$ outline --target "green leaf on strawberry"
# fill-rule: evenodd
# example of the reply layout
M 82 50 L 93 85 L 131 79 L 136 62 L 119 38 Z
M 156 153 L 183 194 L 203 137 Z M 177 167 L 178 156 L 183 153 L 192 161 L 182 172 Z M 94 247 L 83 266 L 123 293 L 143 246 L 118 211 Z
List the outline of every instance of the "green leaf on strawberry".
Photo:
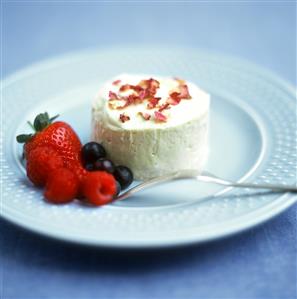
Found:
M 59 115 L 55 115 L 55 116 L 50 118 L 48 113 L 46 111 L 45 113 L 41 113 L 36 116 L 34 120 L 33 125 L 29 120 L 28 123 L 35 133 L 40 132 L 50 125 Z M 17 142 L 20 143 L 26 143 L 31 140 L 34 135 L 35 134 L 21 134 L 16 137 Z
M 25 143 L 31 140 L 33 136 L 33 134 L 21 134 L 17 136 L 16 139 L 18 143 Z

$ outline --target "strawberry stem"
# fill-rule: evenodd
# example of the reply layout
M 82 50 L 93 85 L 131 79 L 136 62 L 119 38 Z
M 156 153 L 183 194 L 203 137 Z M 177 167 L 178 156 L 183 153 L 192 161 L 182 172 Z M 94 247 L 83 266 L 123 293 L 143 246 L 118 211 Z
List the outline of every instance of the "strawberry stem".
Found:
M 49 121 L 52 123 L 55 119 L 59 117 L 59 114 L 58 114 L 53 117 L 49 118 Z
M 30 121 L 27 121 L 27 125 L 28 123 L 31 128 L 32 128 L 34 132 L 36 131 L 33 125 Z
M 57 115 L 53 117 L 50 118 L 48 113 L 46 111 L 45 113 L 41 113 L 36 116 L 34 120 L 33 124 L 29 121 L 27 122 L 34 132 L 34 134 L 22 134 L 17 136 L 16 139 L 18 143 L 26 143 L 31 140 L 36 133 L 40 132 L 50 125 L 59 115 Z
M 50 124 L 49 120 L 49 116 L 48 113 L 41 113 L 36 116 L 36 117 L 33 124 L 35 129 L 37 132 L 41 131 Z
M 17 142 L 20 143 L 25 143 L 31 140 L 33 136 L 33 134 L 20 134 L 22 135 L 18 135 L 16 138 Z

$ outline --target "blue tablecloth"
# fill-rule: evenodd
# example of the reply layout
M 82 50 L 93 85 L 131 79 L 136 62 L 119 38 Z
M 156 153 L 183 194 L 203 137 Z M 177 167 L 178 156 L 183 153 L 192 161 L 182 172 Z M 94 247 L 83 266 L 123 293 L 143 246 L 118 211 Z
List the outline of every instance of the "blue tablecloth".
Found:
M 149 252 L 100 250 L 66 244 L 34 235 L 0 220 L 1 255 L 0 260 L 1 275 L 0 294 L 2 299 L 15 298 L 23 299 L 48 298 L 58 299 L 69 298 L 202 298 L 226 299 L 239 298 L 296 298 L 296 208 L 293 207 L 275 219 L 240 235 L 200 246 Z M 147 43 L 201 47 L 243 57 L 272 70 L 296 86 L 296 3 L 287 1 L 238 2 L 234 1 L 184 2 L 124 2 L 119 1 L 101 2 L 48 2 L 4 1 L 2 5 L 2 73 L 4 77 L 25 66 L 50 56 L 94 46 L 103 47 L 134 43 Z

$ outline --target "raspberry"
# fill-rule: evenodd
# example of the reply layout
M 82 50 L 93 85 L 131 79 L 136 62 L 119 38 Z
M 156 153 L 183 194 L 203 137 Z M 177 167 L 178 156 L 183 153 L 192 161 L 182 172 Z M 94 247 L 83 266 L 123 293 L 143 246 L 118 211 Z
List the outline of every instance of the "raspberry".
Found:
M 85 179 L 82 183 L 82 191 L 84 195 L 90 203 L 94 205 L 99 206 L 106 204 L 112 201 L 117 191 L 115 178 L 110 174 L 104 171 L 96 171 L 87 173 Z
M 79 180 L 75 174 L 68 169 L 64 168 L 60 168 L 51 172 L 48 178 L 45 189 L 44 195 L 46 199 L 53 203 L 64 203 L 71 202 L 76 196 L 78 192 L 79 186 Z
M 26 168 L 28 177 L 33 184 L 37 186 L 44 186 L 49 175 L 55 169 L 63 167 L 63 160 L 55 150 L 49 147 L 44 146 L 40 146 L 32 150 L 29 154 L 27 158 L 27 164 Z

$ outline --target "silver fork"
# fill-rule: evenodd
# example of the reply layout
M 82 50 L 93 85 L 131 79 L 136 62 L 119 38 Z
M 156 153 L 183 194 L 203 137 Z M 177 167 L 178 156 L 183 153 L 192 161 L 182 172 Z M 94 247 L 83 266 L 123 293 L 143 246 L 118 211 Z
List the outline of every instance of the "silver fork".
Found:
M 268 184 L 260 184 L 243 182 L 241 183 L 228 180 L 220 178 L 206 171 L 204 171 L 201 173 L 195 170 L 182 170 L 170 174 L 157 177 L 143 182 L 133 187 L 127 191 L 118 196 L 115 200 L 122 200 L 127 198 L 133 195 L 138 192 L 161 183 L 168 182 L 174 180 L 190 178 L 195 179 L 199 181 L 208 183 L 212 183 L 229 187 L 249 188 L 260 189 L 268 189 L 275 192 L 297 192 L 297 185 Z

